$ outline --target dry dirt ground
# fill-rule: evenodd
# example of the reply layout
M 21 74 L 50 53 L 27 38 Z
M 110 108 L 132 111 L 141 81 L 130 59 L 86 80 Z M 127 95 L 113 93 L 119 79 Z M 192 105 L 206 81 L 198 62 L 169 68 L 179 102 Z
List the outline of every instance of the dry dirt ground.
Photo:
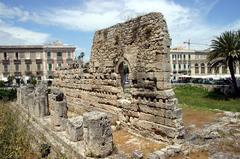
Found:
M 222 114 L 221 112 L 207 111 L 209 110 L 196 109 L 188 107 L 184 108 L 183 109 L 183 118 L 184 126 L 187 127 L 193 125 L 195 125 L 196 128 L 200 128 L 204 125 L 212 122 L 216 120 L 217 118 L 222 116 Z
M 122 129 L 123 130 L 120 130 L 113 132 L 113 136 L 114 144 L 116 145 L 117 149 L 120 153 L 123 153 L 129 157 L 130 157 L 133 151 L 137 150 L 142 152 L 144 156 L 144 158 L 147 158 L 148 155 L 153 152 L 162 148 L 166 147 L 166 144 L 157 142 L 151 141 L 142 137 L 134 135 L 130 133 L 126 130 Z
M 151 153 L 167 146 L 165 143 L 162 143 L 151 141 L 142 137 L 140 137 L 130 133 L 126 130 L 120 130 L 113 132 L 113 136 L 114 142 L 119 152 L 123 153 L 131 157 L 131 153 L 135 150 L 140 150 L 143 154 L 145 159 L 150 153 Z M 184 125 L 186 126 L 190 126 L 194 124 L 196 128 L 200 128 L 201 127 L 205 124 L 213 122 L 215 119 L 221 115 L 221 113 L 211 112 L 213 111 L 198 110 L 191 108 L 183 108 L 183 117 Z M 204 151 L 198 151 L 200 152 L 195 152 L 190 154 L 189 158 L 203 159 L 207 159 L 208 157 L 208 153 Z M 172 159 L 180 159 L 181 157 L 182 156 L 177 156 Z
M 125 154 L 130 157 L 134 150 L 138 150 L 142 152 L 145 159 L 151 153 L 157 150 L 159 150 L 167 146 L 167 143 L 162 143 L 151 141 L 142 137 L 137 136 L 128 132 L 125 130 L 118 130 L 113 133 L 113 137 L 115 145 L 118 151 Z M 185 159 L 183 158 L 192 159 L 207 159 L 210 157 L 209 153 L 213 151 L 213 153 L 217 151 L 227 153 L 238 154 L 240 153 L 240 149 L 236 148 L 237 141 L 228 140 L 228 138 L 225 138 L 224 134 L 219 133 L 221 137 L 217 137 L 216 140 L 214 138 L 209 140 L 210 139 L 204 139 L 205 136 L 196 139 L 193 139 L 193 143 L 197 141 L 196 145 L 207 144 L 204 142 L 209 142 L 209 147 L 206 149 L 196 150 L 187 154 L 187 155 L 180 153 L 170 159 Z M 189 134 L 195 134 L 201 130 L 208 129 L 208 125 L 215 123 L 221 123 L 220 119 L 224 118 L 224 113 L 219 111 L 212 111 L 200 109 L 197 109 L 189 107 L 183 107 L 183 118 L 184 126 L 186 127 Z M 236 128 L 236 131 L 240 130 L 239 128 Z M 235 123 L 235 126 L 238 125 L 238 123 Z M 230 125 L 225 125 L 228 127 Z M 211 150 L 209 148 L 210 146 Z M 226 131 L 225 134 L 226 136 Z

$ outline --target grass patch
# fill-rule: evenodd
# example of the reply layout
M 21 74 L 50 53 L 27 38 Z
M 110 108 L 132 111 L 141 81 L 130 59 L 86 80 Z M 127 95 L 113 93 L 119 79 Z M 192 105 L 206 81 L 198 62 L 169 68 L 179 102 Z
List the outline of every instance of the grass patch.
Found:
M 204 88 L 189 86 L 190 85 L 186 85 L 182 86 L 177 86 L 174 90 L 178 99 L 180 104 L 185 107 L 188 106 L 196 108 L 211 109 L 216 109 L 223 110 L 227 111 L 240 112 L 240 99 L 235 98 L 237 99 L 227 97 L 222 94 L 223 93 L 217 92 L 209 92 L 205 89 Z
M 26 125 L 25 125 L 19 122 L 18 118 L 17 117 L 17 112 L 12 111 L 9 107 L 7 103 L 0 102 L 0 158 L 3 159 L 27 159 L 34 158 L 35 154 L 31 152 L 30 147 L 30 138 L 27 132 L 27 122 Z

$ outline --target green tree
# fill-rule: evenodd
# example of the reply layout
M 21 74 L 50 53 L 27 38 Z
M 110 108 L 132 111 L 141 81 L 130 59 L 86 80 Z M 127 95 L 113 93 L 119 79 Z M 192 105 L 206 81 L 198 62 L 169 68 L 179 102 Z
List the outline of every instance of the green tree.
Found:
M 240 96 L 240 92 L 239 92 L 236 80 L 234 69 L 236 62 L 240 60 L 240 31 L 236 32 L 230 31 L 226 31 L 219 36 L 215 38 L 215 39 L 211 41 L 211 51 L 209 52 L 208 59 L 211 65 L 211 67 L 215 67 L 219 65 L 227 65 L 229 69 L 234 89 L 237 96 Z
M 80 64 L 82 68 L 84 63 L 83 62 L 83 58 L 85 55 L 84 51 L 83 53 L 82 51 L 78 57 L 78 59 L 80 63 Z
M 14 76 L 9 75 L 8 78 L 8 83 L 12 84 L 14 79 Z
M 30 79 L 30 85 L 31 83 L 34 87 L 37 83 L 37 81 L 35 76 L 31 76 Z

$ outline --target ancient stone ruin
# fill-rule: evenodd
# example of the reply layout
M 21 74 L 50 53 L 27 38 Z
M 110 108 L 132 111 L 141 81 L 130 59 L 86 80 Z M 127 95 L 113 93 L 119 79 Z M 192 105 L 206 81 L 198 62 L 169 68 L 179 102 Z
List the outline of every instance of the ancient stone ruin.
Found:
M 19 88 L 17 93 L 18 99 L 18 103 L 25 117 L 29 118 L 35 134 L 43 134 L 48 142 L 50 142 L 56 151 L 63 153 L 67 153 L 70 158 L 82 158 L 91 157 L 98 158 L 102 157 L 117 158 L 114 149 L 112 130 L 111 126 L 122 128 L 126 128 L 130 131 L 151 139 L 165 141 L 172 143 L 176 141 L 184 135 L 184 130 L 182 122 L 182 113 L 170 84 L 170 74 L 169 53 L 170 39 L 167 29 L 166 22 L 160 13 L 151 13 L 120 24 L 96 32 L 94 37 L 89 70 L 75 67 L 66 68 L 56 71 L 52 87 L 50 89 L 45 82 L 34 87 L 30 85 Z M 72 113 L 76 114 L 74 117 L 68 116 Z
M 113 143 L 111 125 L 106 113 L 102 112 L 95 111 L 83 114 L 83 116 L 79 116 L 68 119 L 67 112 L 68 109 L 66 99 L 64 95 L 61 91 L 54 89 L 51 94 L 47 95 L 47 86 L 44 84 L 38 84 L 35 88 L 30 85 L 22 87 L 18 89 L 18 106 L 22 106 L 21 112 L 22 110 L 24 117 L 24 110 L 27 115 L 28 121 L 31 117 L 31 125 L 34 125 L 34 121 L 38 121 L 39 127 L 46 129 L 44 131 L 38 128 L 36 128 L 39 132 L 48 137 L 47 142 L 51 142 L 56 145 L 63 144 L 62 148 L 65 149 L 70 146 L 69 150 L 72 154 L 73 149 L 76 147 L 80 148 L 82 151 L 77 152 L 72 156 L 73 158 L 94 157 L 106 157 L 112 154 L 113 148 Z M 74 142 L 81 142 L 77 144 L 83 145 L 83 147 L 76 145 L 63 142 L 65 137 Z M 54 139 L 59 135 L 60 135 L 58 140 Z M 50 134 L 51 131 L 57 134 Z M 42 140 L 38 137 L 36 137 L 37 140 Z M 51 100 L 48 103 L 48 97 Z M 50 116 L 50 120 L 46 117 Z M 63 136 L 62 132 L 66 132 Z M 39 117 L 43 118 L 40 121 Z M 51 105 L 51 108 L 48 106 Z M 66 146 L 67 143 L 69 146 Z
M 113 124 L 120 122 L 121 126 L 130 128 L 133 132 L 141 133 L 144 136 L 159 140 L 171 141 L 176 138 L 183 136 L 183 128 L 181 114 L 181 109 L 177 107 L 178 102 L 171 87 L 170 79 L 169 49 L 171 41 L 169 36 L 165 19 L 160 13 L 152 13 L 138 17 L 124 23 L 121 23 L 105 29 L 99 30 L 95 33 L 92 48 L 90 63 L 90 68 L 84 73 L 79 69 L 68 69 L 60 70 L 54 75 L 53 87 L 58 88 L 66 94 L 66 99 L 68 103 L 69 110 L 79 114 L 94 110 L 102 111 L 107 113 Z

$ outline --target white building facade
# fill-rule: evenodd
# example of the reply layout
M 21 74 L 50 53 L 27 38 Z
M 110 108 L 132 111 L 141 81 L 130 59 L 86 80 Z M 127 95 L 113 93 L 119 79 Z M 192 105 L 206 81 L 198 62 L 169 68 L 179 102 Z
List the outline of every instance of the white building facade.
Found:
M 217 75 L 229 75 L 229 70 L 227 66 L 221 65 L 215 68 L 211 68 L 208 62 L 207 57 L 209 50 L 190 50 L 179 48 L 181 49 L 177 48 L 175 49 L 171 49 L 170 54 L 170 61 L 172 73 L 171 75 L 172 77 L 172 81 L 176 81 L 179 80 L 179 77 L 188 76 L 198 76 Z M 238 74 L 240 69 L 239 63 L 236 63 L 235 68 L 235 73 Z

